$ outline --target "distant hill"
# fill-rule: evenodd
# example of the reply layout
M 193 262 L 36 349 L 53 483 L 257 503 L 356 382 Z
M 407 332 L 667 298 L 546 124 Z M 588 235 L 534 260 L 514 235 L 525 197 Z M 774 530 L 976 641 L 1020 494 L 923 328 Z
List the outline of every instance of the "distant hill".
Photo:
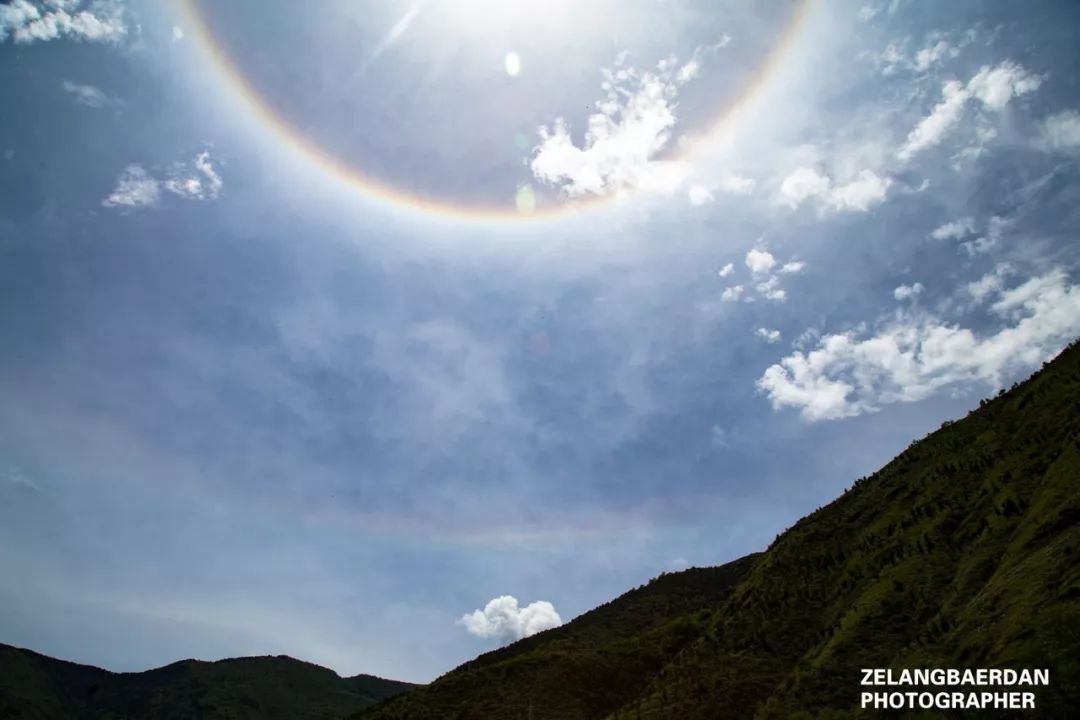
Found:
M 117 673 L 51 658 L 23 649 L 0 644 L 0 718 L 46 720 L 148 720 L 225 719 L 336 720 L 411 688 L 412 684 L 363 675 L 343 679 L 331 670 L 285 656 L 248 657 L 210 662 L 184 660 L 161 668 L 137 673 Z
M 476 658 L 427 685 L 358 713 L 363 720 L 576 720 L 762 718 L 840 718 L 868 716 L 856 709 L 862 667 L 1050 668 L 1051 686 L 1037 690 L 1037 709 L 1023 717 L 1080 718 L 1080 347 L 1075 343 L 1033 377 L 919 441 L 871 477 L 858 480 L 841 497 L 798 522 L 764 552 L 721 567 L 665 575 L 565 625 Z M 979 718 L 1013 717 L 984 709 Z

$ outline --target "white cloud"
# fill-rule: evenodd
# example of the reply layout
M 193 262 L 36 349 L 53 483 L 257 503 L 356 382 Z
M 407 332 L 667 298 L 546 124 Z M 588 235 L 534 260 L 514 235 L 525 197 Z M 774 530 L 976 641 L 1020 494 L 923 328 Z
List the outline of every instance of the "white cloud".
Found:
M 1006 61 L 993 68 L 985 66 L 969 81 L 967 89 L 970 94 L 992 110 L 1001 111 L 1015 97 L 1037 90 L 1040 86 L 1042 81 L 1040 77 L 1032 74 L 1015 62 Z
M 133 164 L 126 167 L 118 179 L 117 184 L 113 191 L 101 201 L 104 207 L 146 207 L 156 205 L 160 198 L 161 192 L 159 182 L 155 179 L 141 166 L 137 164 Z
M 912 66 L 911 61 L 907 57 L 905 53 L 908 37 L 904 39 L 888 43 L 884 49 L 880 53 L 871 55 L 871 58 L 875 66 L 881 69 L 883 75 L 890 76 L 894 74 L 902 68 Z
M 700 68 L 700 64 L 696 59 L 692 59 L 680 68 L 676 76 L 676 79 L 681 85 L 699 76 Z
M 862 170 L 855 179 L 844 185 L 835 187 L 828 195 L 827 202 L 834 208 L 838 210 L 859 211 L 863 212 L 867 211 L 872 207 L 883 202 L 892 183 L 890 178 L 884 178 L 869 170 Z
M 182 28 L 175 24 L 172 28 L 172 37 L 174 42 L 178 42 L 184 39 L 185 34 Z
M 212 200 L 217 198 L 223 186 L 223 180 L 214 167 L 208 151 L 202 151 L 192 161 L 193 169 L 182 163 L 174 167 L 168 179 L 161 182 L 140 165 L 134 163 L 126 168 L 118 179 L 116 187 L 101 203 L 106 207 L 151 207 L 159 202 L 163 190 L 190 200 Z
M 1070 110 L 1051 115 L 1041 122 L 1041 141 L 1044 147 L 1053 151 L 1075 154 L 1080 152 L 1080 111 Z
M 907 50 L 911 39 L 907 37 L 890 42 L 880 53 L 870 55 L 871 59 L 876 67 L 881 69 L 882 74 L 886 76 L 894 75 L 903 70 L 918 73 L 924 73 L 947 60 L 957 57 L 963 48 L 975 39 L 975 31 L 969 31 L 952 40 L 945 35 L 937 32 L 931 33 L 927 40 L 927 44 L 909 56 Z
M 960 118 L 969 96 L 963 84 L 952 79 L 944 84 L 942 92 L 942 100 L 934 107 L 929 115 L 921 120 L 909 134 L 904 144 L 898 152 L 898 158 L 904 162 L 923 150 L 939 143 L 947 132 Z
M 1005 228 L 1010 224 L 1008 220 L 994 215 L 988 221 L 986 235 L 961 243 L 960 248 L 970 257 L 985 254 L 997 246 L 1004 235 Z
M 821 337 L 821 333 L 817 328 L 811 327 L 808 328 L 795 339 L 792 344 L 796 349 L 802 349 L 818 341 Z
M 875 17 L 880 12 L 882 8 L 868 5 L 861 7 L 857 14 L 858 19 L 863 22 L 867 22 Z
M 959 49 L 953 46 L 945 40 L 938 40 L 937 42 L 921 49 L 916 54 L 914 60 L 914 68 L 920 72 L 924 72 L 947 57 L 956 57 L 959 53 Z
M 465 627 L 467 632 L 482 638 L 497 638 L 502 642 L 512 642 L 561 625 L 562 620 L 551 603 L 546 601 L 538 601 L 520 609 L 516 597 L 505 595 L 490 600 L 482 611 L 478 609 L 461 617 L 456 623 Z
M 782 182 L 779 190 L 781 201 L 792 209 L 796 208 L 809 198 L 827 194 L 831 185 L 831 179 L 811 168 L 801 166 L 789 174 Z
M 116 102 L 108 97 L 103 91 L 93 85 L 76 83 L 71 81 L 65 80 L 61 85 L 64 91 L 74 96 L 76 102 L 91 108 L 99 109 Z
M 174 176 L 165 181 L 162 185 L 166 190 L 185 198 L 195 200 L 216 199 L 224 183 L 213 165 L 208 151 L 203 151 L 196 156 L 193 162 L 194 171 L 182 166 L 174 171 Z
M 727 277 L 731 275 L 734 271 L 734 267 L 733 263 L 728 263 L 717 273 L 719 277 Z
M 583 145 L 575 145 L 565 120 L 559 117 L 550 128 L 546 126 L 540 128 L 540 141 L 530 166 L 536 179 L 555 185 L 569 197 L 612 194 L 627 189 L 640 189 L 666 194 L 675 193 L 690 172 L 687 163 L 673 160 L 660 160 L 655 157 L 668 145 L 675 122 L 674 103 L 680 86 L 694 74 L 676 66 L 673 58 L 660 63 L 655 72 L 642 72 L 626 67 L 603 69 L 605 97 L 596 103 L 599 112 L 590 115 Z
M 726 287 L 721 296 L 721 300 L 725 302 L 736 302 L 741 298 L 744 292 L 744 287 L 741 285 Z
M 755 332 L 756 336 L 769 344 L 773 344 L 777 342 L 781 339 L 781 334 L 779 330 L 774 329 L 758 328 Z
M 789 261 L 777 269 L 778 262 L 774 256 L 766 250 L 755 248 L 747 252 L 745 259 L 745 263 L 753 275 L 756 282 L 754 289 L 764 298 L 777 302 L 784 302 L 787 298 L 786 290 L 780 287 L 780 274 L 795 274 L 801 272 L 807 263 L 800 261 Z M 738 300 L 744 291 L 741 285 L 736 287 L 730 295 L 726 291 L 722 299 L 731 301 Z
M 986 274 L 978 280 L 969 283 L 966 287 L 967 291 L 977 303 L 981 303 L 988 297 L 1002 290 L 1004 278 L 1010 274 L 1012 270 L 1011 266 L 1006 263 L 1001 263 L 996 268 L 994 272 Z
M 776 261 L 773 255 L 765 250 L 760 250 L 755 248 L 747 252 L 745 259 L 745 264 L 755 275 L 767 273 L 776 265 Z
M 860 21 L 866 22 L 872 19 L 880 13 L 885 12 L 891 16 L 895 14 L 902 4 L 902 0 L 890 0 L 889 4 L 871 5 L 864 6 L 858 11 L 857 16 Z
M 17 468 L 9 468 L 5 470 L 0 470 L 0 480 L 5 481 L 13 485 L 31 490 L 37 492 L 42 492 L 41 486 L 35 482 Z
M 822 338 L 817 349 L 807 353 L 795 352 L 767 369 L 756 385 L 767 394 L 774 409 L 797 408 L 805 420 L 814 421 L 850 417 L 878 410 L 884 404 L 922 400 L 945 386 L 974 382 L 1000 385 L 1005 374 L 1025 370 L 1050 357 L 1080 331 L 1080 286 L 1071 285 L 1063 270 L 1055 270 L 1012 289 L 987 289 L 987 293 L 997 296 L 990 310 L 1008 325 L 997 332 L 982 336 L 927 314 L 902 313 L 871 338 L 858 339 L 855 333 L 835 334 Z
M 973 257 L 988 253 L 997 245 L 996 239 L 985 237 L 980 237 L 973 240 L 962 243 L 961 248 L 969 257 Z
M 0 43 L 11 36 L 16 44 L 23 44 L 51 40 L 64 36 L 87 41 L 116 42 L 126 33 L 121 4 L 113 0 L 98 0 L 89 4 L 86 9 L 76 10 L 83 4 L 77 0 L 66 2 L 31 2 L 27 0 L 15 0 L 11 3 L 0 5 Z
M 924 291 L 924 287 L 921 283 L 917 282 L 911 285 L 901 285 L 894 289 L 893 295 L 896 300 L 901 301 L 915 298 Z
M 714 192 L 718 190 L 727 194 L 744 196 L 752 193 L 758 184 L 751 178 L 732 173 L 723 176 L 718 183 L 710 185 L 697 184 L 691 185 L 688 191 L 688 196 L 692 205 L 699 206 L 715 199 Z
M 702 185 L 694 185 L 690 186 L 688 193 L 689 200 L 693 206 L 700 206 L 708 202 L 713 201 L 714 197 L 709 188 Z
M 731 174 L 725 176 L 721 181 L 719 187 L 724 191 L 736 195 L 747 195 L 753 192 L 756 187 L 756 182 L 754 179 L 736 174 Z
M 773 276 L 764 282 L 760 283 L 756 286 L 756 290 L 767 299 L 779 302 L 784 302 L 787 298 L 786 290 L 779 287 L 779 277 Z
M 1000 111 L 1015 97 L 1037 90 L 1041 84 L 1041 78 L 1030 73 L 1017 63 L 1005 60 L 996 67 L 984 66 L 966 85 L 956 80 L 947 81 L 942 87 L 942 100 L 933 108 L 928 116 L 922 119 L 910 133 L 896 156 L 902 161 L 906 161 L 925 149 L 939 144 L 948 132 L 958 123 L 969 100 L 975 99 L 991 110 Z
M 970 217 L 967 217 L 948 222 L 935 229 L 929 236 L 935 240 L 956 239 L 961 239 L 975 232 L 974 219 Z
M 808 167 L 799 167 L 788 175 L 781 183 L 779 190 L 779 202 L 793 209 L 812 198 L 818 198 L 824 207 L 839 211 L 859 211 L 864 212 L 884 201 L 892 182 L 891 178 L 879 176 L 874 171 L 863 169 L 851 182 L 834 186 L 830 177 Z

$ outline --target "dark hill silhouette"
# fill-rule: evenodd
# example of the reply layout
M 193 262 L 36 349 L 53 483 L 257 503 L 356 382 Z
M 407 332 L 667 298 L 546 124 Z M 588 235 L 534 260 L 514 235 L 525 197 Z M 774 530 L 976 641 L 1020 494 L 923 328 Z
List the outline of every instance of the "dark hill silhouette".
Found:
M 119 673 L 55 659 L 27 650 L 0 644 L 0 717 L 5 720 L 24 719 L 132 719 L 145 720 L 195 718 L 335 720 L 413 687 L 411 684 L 365 675 L 343 678 L 328 669 L 285 656 L 248 657 L 208 662 L 187 659 L 145 672 Z

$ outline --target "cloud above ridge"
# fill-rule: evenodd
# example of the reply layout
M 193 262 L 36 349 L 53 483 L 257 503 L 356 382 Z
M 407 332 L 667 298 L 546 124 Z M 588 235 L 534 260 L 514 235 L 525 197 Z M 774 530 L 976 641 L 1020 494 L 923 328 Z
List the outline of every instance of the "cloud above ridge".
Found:
M 485 607 L 464 615 L 456 622 L 471 634 L 483 638 L 496 638 L 503 643 L 512 642 L 561 625 L 563 621 L 551 603 L 547 601 L 536 601 L 524 607 L 520 607 L 517 599 L 509 594 L 492 599 Z
M 797 351 L 768 368 L 756 383 L 775 409 L 796 408 L 807 421 L 833 420 L 877 411 L 885 404 L 920 401 L 948 385 L 975 382 L 999 385 L 1007 373 L 1025 370 L 1048 358 L 1080 332 L 1080 286 L 1071 284 L 1064 271 L 1059 269 L 1031 279 L 1012 289 L 1002 289 L 1000 281 L 980 284 L 980 297 L 996 296 L 989 311 L 1008 324 L 996 333 L 981 336 L 974 331 L 948 323 L 934 315 L 902 310 L 876 334 L 861 339 L 854 331 L 821 337 L 817 349 L 806 353 Z

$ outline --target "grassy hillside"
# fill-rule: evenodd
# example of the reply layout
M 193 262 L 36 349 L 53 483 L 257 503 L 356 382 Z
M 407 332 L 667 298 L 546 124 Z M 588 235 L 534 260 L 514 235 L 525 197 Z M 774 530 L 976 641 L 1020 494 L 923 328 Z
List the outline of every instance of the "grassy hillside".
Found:
M 1076 717 L 1080 706 L 1080 346 L 1074 344 L 1034 377 L 912 445 L 878 473 L 858 481 L 840 498 L 804 519 L 776 540 L 700 637 L 655 679 L 649 697 L 613 717 L 693 718 L 736 717 L 844 717 L 857 701 L 859 667 L 1050 667 L 1053 687 L 1038 694 L 1038 717 Z
M 362 712 L 364 720 L 482 719 L 551 718 L 681 718 L 841 718 L 858 716 L 859 667 L 1049 667 L 1052 687 L 1037 691 L 1038 710 L 1025 717 L 1080 717 L 1080 347 L 1075 344 L 1033 377 L 912 445 L 896 459 L 781 535 L 765 553 L 719 568 L 668 575 L 564 626 L 478 658 L 424 687 Z
M 343 679 L 331 670 L 283 656 L 252 657 L 209 662 L 186 660 L 141 673 L 117 673 L 58 660 L 23 649 L 0 645 L 0 718 L 13 719 L 146 720 L 227 719 L 335 720 L 411 688 L 410 684 L 363 675 Z
M 421 720 L 427 718 L 483 718 L 488 719 L 528 717 L 531 704 L 533 719 L 557 718 L 566 720 L 603 717 L 646 689 L 650 679 L 700 633 L 709 608 L 723 602 L 751 566 L 755 555 L 720 567 L 688 570 L 664 575 L 561 626 L 478 657 L 426 686 L 378 706 L 378 712 L 360 714 L 365 718 Z

